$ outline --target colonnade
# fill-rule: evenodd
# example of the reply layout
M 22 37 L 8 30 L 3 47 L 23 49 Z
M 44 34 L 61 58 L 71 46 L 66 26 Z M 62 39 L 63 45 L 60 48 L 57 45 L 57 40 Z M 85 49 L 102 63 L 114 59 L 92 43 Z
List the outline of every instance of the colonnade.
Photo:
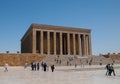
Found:
M 90 33 L 84 33 L 70 32 L 66 32 L 58 31 L 60 32 L 55 31 L 43 30 L 34 30 L 33 33 L 33 40 L 32 44 L 33 42 L 32 50 L 33 48 L 32 52 L 35 53 L 37 53 L 51 55 L 72 55 L 76 56 L 74 55 L 84 56 L 88 56 L 92 54 L 91 45 L 91 37 Z

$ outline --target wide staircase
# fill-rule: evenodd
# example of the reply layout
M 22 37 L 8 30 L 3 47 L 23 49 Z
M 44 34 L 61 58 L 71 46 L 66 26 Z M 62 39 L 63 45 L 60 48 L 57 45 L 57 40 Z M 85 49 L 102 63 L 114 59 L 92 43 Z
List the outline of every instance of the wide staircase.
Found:
M 110 58 L 107 58 L 103 56 L 95 56 L 87 57 L 83 58 L 85 57 L 81 57 L 77 58 L 79 57 L 65 56 L 56 56 L 52 55 L 50 56 L 51 55 L 47 56 L 40 62 L 46 62 L 48 66 L 52 65 L 53 64 L 56 66 L 72 66 L 76 64 L 79 65 L 83 64 L 86 65 L 104 65 L 105 63 L 105 65 L 109 63 L 120 63 L 120 60 L 114 60 Z

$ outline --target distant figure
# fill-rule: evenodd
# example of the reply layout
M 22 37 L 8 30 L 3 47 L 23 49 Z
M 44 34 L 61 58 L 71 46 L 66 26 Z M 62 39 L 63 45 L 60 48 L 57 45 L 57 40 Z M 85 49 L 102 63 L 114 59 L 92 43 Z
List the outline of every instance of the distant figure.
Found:
M 26 70 L 27 67 L 27 63 L 25 63 L 24 67 Z
M 100 65 L 102 65 L 101 61 L 99 64 Z
M 69 61 L 67 61 L 67 67 L 69 65 Z
M 106 74 L 108 77 L 110 74 L 110 70 L 109 72 L 110 68 L 110 64 L 107 64 L 105 68 L 107 69 Z
M 59 64 L 61 64 L 61 60 L 59 60 Z
M 37 67 L 36 63 L 34 63 L 34 69 L 36 72 L 36 67 Z
M 55 67 L 54 66 L 53 64 L 51 67 L 52 72 L 54 72 Z
M 46 72 L 47 64 L 45 63 L 43 64 L 44 72 Z
M 39 71 L 40 66 L 39 65 L 39 61 L 37 64 L 37 70 Z
M 42 61 L 41 65 L 43 71 L 44 69 L 44 63 Z
M 5 70 L 3 71 L 8 72 L 8 65 L 7 62 L 4 66 Z
M 82 68 L 84 68 L 84 64 L 81 60 L 80 64 Z
M 57 59 L 56 59 L 56 60 L 57 65 L 59 60 Z
M 76 69 L 77 65 L 75 62 L 75 67 Z
M 34 66 L 32 61 L 31 63 L 31 68 L 32 72 L 34 70 Z
M 110 66 L 110 70 L 109 68 L 110 72 L 109 76 L 110 75 L 111 77 L 112 72 L 115 77 L 115 74 L 116 76 L 115 71 L 112 63 Z

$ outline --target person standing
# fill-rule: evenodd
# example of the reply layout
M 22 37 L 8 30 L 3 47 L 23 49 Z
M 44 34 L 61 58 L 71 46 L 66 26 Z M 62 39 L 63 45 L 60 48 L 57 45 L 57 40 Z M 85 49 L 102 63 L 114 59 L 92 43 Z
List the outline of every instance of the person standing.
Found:
M 44 63 L 42 61 L 41 64 L 42 70 L 44 70 Z
M 33 72 L 34 69 L 34 65 L 32 61 L 31 63 L 31 69 Z
M 25 63 L 24 67 L 26 70 L 27 67 L 27 63 Z
M 37 70 L 39 71 L 40 66 L 39 65 L 39 61 L 37 64 Z
M 53 73 L 55 68 L 54 66 L 55 65 L 51 65 L 51 69 Z
M 47 64 L 45 63 L 43 64 L 44 70 L 45 73 L 46 71 Z
M 8 72 L 8 64 L 6 62 L 4 66 L 5 70 L 3 71 Z
M 34 65 L 34 69 L 36 72 L 36 68 L 37 66 L 35 61 Z

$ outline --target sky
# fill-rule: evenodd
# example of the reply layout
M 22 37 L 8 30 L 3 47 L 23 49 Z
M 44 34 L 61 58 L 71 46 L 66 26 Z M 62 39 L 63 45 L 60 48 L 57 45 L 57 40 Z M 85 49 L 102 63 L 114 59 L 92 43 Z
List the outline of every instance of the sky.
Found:
M 83 28 L 90 29 L 92 30 L 91 34 L 92 38 L 92 53 L 95 55 L 111 53 L 120 53 L 120 5 L 120 0 L 0 0 L 0 53 L 6 53 L 4 52 L 9 51 L 12 53 L 16 53 L 16 52 L 21 50 L 21 39 L 25 33 L 26 31 L 32 23 L 42 24 L 46 24 L 60 26 L 66 26 L 70 27 Z

